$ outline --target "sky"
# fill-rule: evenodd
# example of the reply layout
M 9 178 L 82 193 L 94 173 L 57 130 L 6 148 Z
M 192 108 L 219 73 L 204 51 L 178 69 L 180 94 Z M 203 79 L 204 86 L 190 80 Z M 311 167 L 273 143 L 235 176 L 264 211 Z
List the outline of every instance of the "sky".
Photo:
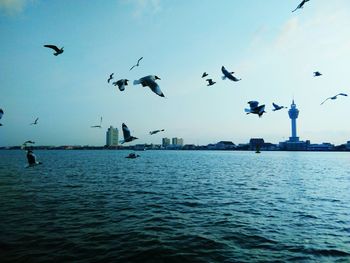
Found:
M 140 138 L 130 144 L 149 143 L 160 144 L 163 137 L 182 137 L 185 144 L 197 144 L 204 145 L 224 140 L 247 144 L 250 138 L 263 138 L 269 142 L 276 143 L 286 140 L 291 136 L 290 120 L 286 109 L 272 113 L 272 102 L 289 107 L 293 98 L 300 112 L 297 122 L 297 132 L 301 140 L 309 140 L 313 143 L 330 142 L 338 145 L 350 140 L 350 128 L 349 113 L 350 97 L 342 97 L 319 104 L 326 98 L 342 92 L 350 94 L 350 0 L 320 0 L 307 2 L 303 8 L 291 13 L 300 0 L 251 0 L 247 1 L 229 0 L 103 0 L 51 0 L 0 0 L 0 108 L 4 110 L 0 130 L 0 146 L 20 145 L 27 140 L 33 140 L 38 145 L 106 145 L 106 129 L 111 125 L 119 130 L 120 137 L 122 122 L 126 123 L 133 136 Z M 159 97 L 148 88 L 140 85 L 133 85 L 133 81 L 147 75 L 158 75 L 161 79 L 158 83 L 166 98 Z M 245 114 L 244 109 L 252 99 L 266 105 L 266 113 L 260 119 L 257 115 Z M 115 80 L 125 78 L 131 80 L 123 93 L 106 81 L 113 71 Z M 221 66 L 235 72 L 235 76 L 243 79 L 238 82 L 222 80 Z M 51 50 L 44 48 L 45 43 L 64 47 L 64 53 L 56 57 Z M 209 87 L 201 76 L 204 71 L 217 83 Z M 149 136 L 149 130 L 166 129 L 163 133 Z M 140 57 L 144 57 L 138 68 L 128 71 Z M 103 116 L 102 129 L 89 127 L 98 123 Z M 313 71 L 320 71 L 323 75 L 317 78 L 313 77 Z M 28 125 L 39 117 L 38 125 Z

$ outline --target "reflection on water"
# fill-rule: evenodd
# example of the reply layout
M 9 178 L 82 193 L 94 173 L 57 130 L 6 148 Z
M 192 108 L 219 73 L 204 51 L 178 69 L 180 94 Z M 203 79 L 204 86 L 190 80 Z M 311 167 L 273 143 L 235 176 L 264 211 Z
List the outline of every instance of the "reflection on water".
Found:
M 158 262 L 218 262 L 311 261 L 350 261 L 350 154 L 343 153 L 262 152 L 259 156 L 252 152 L 161 151 L 147 151 L 140 153 L 141 157 L 136 159 L 126 159 L 127 151 L 36 151 L 36 155 L 44 164 L 34 168 L 25 168 L 25 154 L 21 151 L 0 151 L 0 253 L 2 262 Z

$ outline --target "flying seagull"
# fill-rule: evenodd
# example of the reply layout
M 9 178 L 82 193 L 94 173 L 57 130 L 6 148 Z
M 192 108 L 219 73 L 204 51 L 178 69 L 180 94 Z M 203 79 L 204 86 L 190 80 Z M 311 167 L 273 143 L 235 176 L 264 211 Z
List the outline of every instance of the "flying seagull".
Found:
M 265 109 L 265 105 L 260 105 L 259 107 L 259 102 L 257 101 L 249 101 L 248 104 L 250 105 L 250 109 L 245 109 L 245 111 L 247 114 L 251 114 L 250 113 L 259 115 L 260 118 L 265 112 L 264 109 Z
M 234 72 L 229 72 L 224 68 L 226 67 L 222 66 L 221 70 L 224 75 L 222 78 L 224 81 L 227 78 L 231 80 L 236 82 L 241 80 L 242 79 L 237 79 L 234 75 L 233 77 Z
M 129 85 L 128 84 L 129 79 L 128 81 L 128 79 L 121 79 L 115 82 L 113 82 L 114 87 L 115 86 L 119 86 L 118 87 L 120 91 L 124 91 L 125 90 L 125 86 Z
M 56 46 L 54 45 L 44 45 L 44 47 L 50 48 L 54 50 L 55 51 L 54 55 L 56 56 L 63 53 L 64 52 L 63 47 L 60 49 Z
M 206 79 L 206 81 L 208 81 L 207 87 L 208 86 L 210 86 L 215 84 L 217 82 L 215 82 L 211 79 Z
M 102 126 L 102 117 L 100 117 L 100 124 L 98 125 L 91 126 L 91 128 L 102 128 L 101 124 Z
M 202 78 L 206 77 L 207 76 L 209 75 L 205 72 L 202 74 Z
M 138 59 L 137 64 L 136 64 L 130 68 L 130 72 L 134 67 L 138 67 L 139 66 L 139 62 L 144 58 L 142 57 Z
M 126 142 L 130 142 L 134 140 L 138 139 L 138 138 L 131 136 L 130 131 L 126 124 L 124 122 L 122 125 L 122 128 L 124 140 L 120 141 L 121 143 L 122 144 Z
M 144 87 L 147 86 L 155 93 L 160 96 L 163 97 L 165 97 L 163 93 L 160 88 L 156 82 L 157 79 L 161 80 L 160 79 L 158 76 L 154 75 L 148 75 L 138 80 L 134 80 L 133 84 L 135 85 L 140 84 Z
M 337 96 L 348 96 L 348 95 L 344 93 L 340 93 L 336 95 L 328 98 L 321 103 L 320 105 L 324 104 L 326 101 L 330 99 L 333 100 L 337 99 Z
M 164 129 L 160 130 L 156 130 L 148 132 L 150 133 L 150 135 L 156 134 L 156 133 L 164 131 Z
M 37 125 L 38 121 L 39 118 L 36 118 L 34 122 L 29 125 Z
M 111 73 L 107 81 L 109 84 L 110 82 L 113 78 L 114 73 Z
M 323 75 L 318 71 L 314 72 L 313 71 L 314 77 L 316 77 Z
M 0 107 L 0 119 L 1 119 L 4 113 L 2 109 Z M 1 122 L 0 125 L 1 126 L 2 126 Z
M 276 105 L 278 104 L 273 103 L 272 104 L 274 108 L 274 109 L 271 110 L 274 111 L 280 110 L 284 108 L 288 108 L 287 107 Z
M 297 11 L 295 10 L 303 8 L 304 4 L 309 1 L 311 0 L 302 0 L 302 2 L 291 12 Z

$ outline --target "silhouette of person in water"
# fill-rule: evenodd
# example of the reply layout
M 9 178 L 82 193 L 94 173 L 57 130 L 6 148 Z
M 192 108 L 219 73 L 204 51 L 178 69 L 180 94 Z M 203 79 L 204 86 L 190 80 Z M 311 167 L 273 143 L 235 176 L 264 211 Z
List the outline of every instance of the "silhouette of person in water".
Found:
M 36 164 L 36 157 L 33 152 L 32 150 L 27 150 L 27 160 L 29 165 L 33 165 Z

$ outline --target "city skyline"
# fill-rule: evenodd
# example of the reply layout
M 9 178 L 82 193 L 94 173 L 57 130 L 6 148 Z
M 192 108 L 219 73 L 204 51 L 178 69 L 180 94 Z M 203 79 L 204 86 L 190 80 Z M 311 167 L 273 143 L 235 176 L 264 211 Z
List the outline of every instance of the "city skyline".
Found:
M 294 98 L 300 112 L 298 123 L 298 136 L 303 140 L 310 140 L 315 143 L 330 142 L 339 145 L 350 140 L 350 126 L 347 120 L 348 98 L 342 98 L 319 105 L 324 99 L 340 92 L 349 93 L 348 66 L 350 37 L 347 33 L 350 23 L 350 3 L 345 0 L 311 2 L 301 10 L 291 13 L 297 1 L 253 1 L 249 3 L 223 1 L 219 4 L 208 1 L 180 1 L 176 3 L 164 1 L 92 1 L 87 4 L 82 1 L 56 1 L 47 2 L 38 1 L 14 1 L 12 5 L 0 0 L 0 28 L 3 38 L 0 66 L 2 70 L 0 80 L 2 84 L 0 106 L 4 111 L 0 133 L 0 146 L 20 145 L 29 138 L 39 145 L 105 145 L 107 127 L 112 126 L 121 131 L 121 125 L 124 121 L 138 139 L 131 144 L 160 143 L 162 138 L 177 136 L 199 146 L 220 141 L 246 142 L 251 138 L 261 138 L 274 143 L 288 140 L 290 133 L 290 121 L 288 117 L 288 108 L 272 113 L 272 101 L 287 107 Z M 154 73 L 161 78 L 158 82 L 166 98 L 158 97 L 147 88 L 132 85 L 133 80 Z M 266 105 L 266 113 L 260 118 L 252 114 L 246 115 L 243 110 L 251 99 Z M 106 80 L 113 71 L 116 79 L 125 78 L 131 81 L 122 93 Z M 236 83 L 222 79 L 220 69 L 223 65 L 243 80 Z M 55 44 L 66 49 L 64 53 L 56 57 L 42 45 Z M 201 75 L 205 72 L 218 83 L 208 88 Z M 102 129 L 89 128 L 103 115 Z M 148 131 L 165 128 L 164 133 L 150 136 Z M 129 70 L 139 57 L 143 57 L 139 67 Z M 319 77 L 313 77 L 313 71 L 320 71 L 323 75 Z M 28 125 L 38 116 L 38 124 L 33 126 Z

